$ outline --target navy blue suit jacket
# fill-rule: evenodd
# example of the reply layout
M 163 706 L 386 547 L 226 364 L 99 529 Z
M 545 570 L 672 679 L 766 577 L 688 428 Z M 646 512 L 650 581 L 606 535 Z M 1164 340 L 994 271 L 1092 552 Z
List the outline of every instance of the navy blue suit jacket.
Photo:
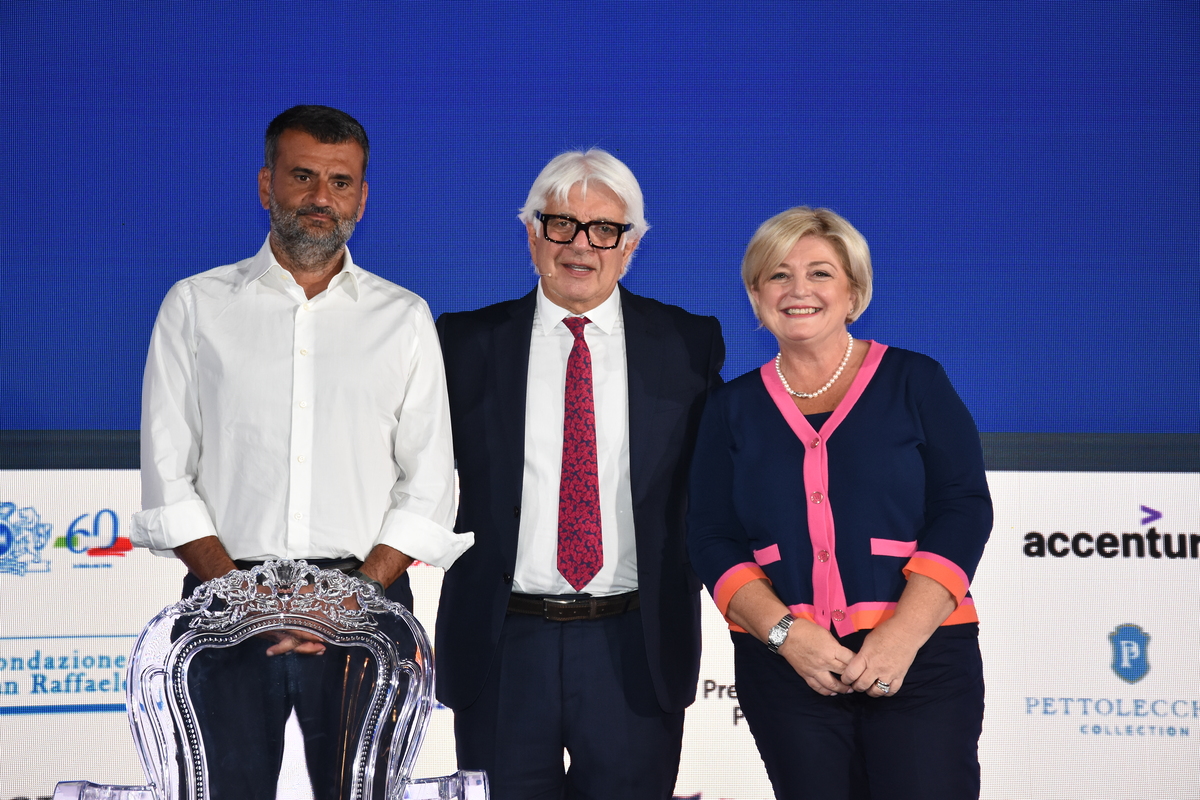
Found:
M 529 352 L 537 288 L 526 296 L 473 311 L 440 315 L 437 324 L 446 366 L 460 494 L 456 531 L 475 531 L 475 544 L 445 573 L 436 626 L 437 697 L 450 708 L 464 708 L 476 700 L 495 654 L 515 571 L 523 477 L 525 406 Z M 630 469 L 642 618 L 647 658 L 659 703 L 666 712 L 679 712 L 694 700 L 700 655 L 699 582 L 688 562 L 684 536 L 689 466 L 705 398 L 719 382 L 725 347 L 718 322 L 620 289 L 628 368 Z

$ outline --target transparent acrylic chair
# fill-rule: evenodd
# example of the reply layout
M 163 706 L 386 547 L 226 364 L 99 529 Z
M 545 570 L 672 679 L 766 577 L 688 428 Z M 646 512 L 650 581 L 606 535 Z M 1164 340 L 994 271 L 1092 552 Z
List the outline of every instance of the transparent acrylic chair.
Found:
M 235 734 L 205 710 L 216 705 L 210 679 L 199 679 L 205 659 L 219 659 L 252 646 L 257 654 L 271 643 L 262 637 L 273 631 L 303 631 L 321 640 L 331 656 L 357 665 L 356 682 L 339 701 L 342 736 L 337 795 L 344 800 L 488 800 L 487 777 L 481 772 L 461 771 L 450 776 L 412 780 L 410 776 L 433 708 L 433 663 L 427 633 L 404 606 L 381 597 L 361 581 L 335 570 L 320 570 L 302 561 L 273 561 L 246 571 L 233 572 L 203 584 L 189 597 L 165 609 L 148 624 L 134 646 L 127 674 L 127 709 L 134 740 L 147 781 L 147 786 L 109 786 L 80 781 L 58 783 L 53 800 L 225 800 L 238 789 L 214 790 L 208 761 L 211 753 L 229 745 L 220 740 Z

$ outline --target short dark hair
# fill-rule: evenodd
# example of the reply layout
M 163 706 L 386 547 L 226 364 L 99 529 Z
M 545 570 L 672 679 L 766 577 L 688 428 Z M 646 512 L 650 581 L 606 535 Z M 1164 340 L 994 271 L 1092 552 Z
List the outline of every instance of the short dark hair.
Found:
M 369 141 L 363 126 L 347 113 L 331 107 L 318 105 L 297 105 L 283 112 L 273 119 L 266 130 L 265 139 L 265 167 L 273 172 L 277 156 L 279 138 L 287 130 L 301 130 L 324 144 L 337 144 L 352 140 L 357 142 L 363 149 L 363 169 L 365 173 L 369 156 Z

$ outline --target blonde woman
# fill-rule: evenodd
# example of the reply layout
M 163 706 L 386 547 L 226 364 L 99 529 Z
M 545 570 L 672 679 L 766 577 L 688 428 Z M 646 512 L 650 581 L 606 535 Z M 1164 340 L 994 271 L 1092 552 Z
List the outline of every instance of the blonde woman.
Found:
M 691 562 L 731 625 L 739 699 L 778 798 L 977 798 L 979 790 L 977 747 L 983 716 L 983 678 L 978 643 L 978 620 L 968 588 L 991 528 L 992 512 L 977 429 L 940 365 L 924 355 L 854 338 L 846 329 L 870 303 L 872 273 L 867 242 L 847 221 L 829 210 L 798 207 L 767 220 L 753 236 L 743 260 L 743 279 L 757 318 L 778 339 L 778 357 L 715 391 L 706 406 L 693 462 L 688 523 Z

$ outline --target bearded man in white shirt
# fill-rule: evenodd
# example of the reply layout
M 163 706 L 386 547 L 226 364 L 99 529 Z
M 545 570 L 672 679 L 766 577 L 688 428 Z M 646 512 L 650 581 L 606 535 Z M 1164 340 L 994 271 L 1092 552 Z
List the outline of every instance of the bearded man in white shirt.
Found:
M 266 130 L 265 164 L 258 174 L 259 198 L 270 214 L 270 235 L 256 256 L 182 280 L 167 293 L 155 324 L 144 378 L 141 444 L 143 511 L 135 516 L 134 543 L 186 564 L 185 597 L 201 582 L 270 559 L 291 558 L 355 574 L 411 608 L 406 570 L 415 558 L 446 569 L 472 544 L 472 534 L 453 534 L 454 493 L 452 447 L 443 366 L 432 317 L 422 298 L 355 265 L 346 246 L 367 201 L 368 138 L 361 125 L 342 111 L 322 106 L 297 106 L 280 114 Z M 197 700 L 201 715 L 219 735 L 206 748 L 213 797 L 275 797 L 285 722 L 294 709 L 304 732 L 310 775 L 316 797 L 342 796 L 339 713 L 342 664 L 314 637 L 280 632 L 273 641 L 255 640 L 227 651 L 206 650 L 192 665 L 191 682 L 220 684 L 220 689 Z

